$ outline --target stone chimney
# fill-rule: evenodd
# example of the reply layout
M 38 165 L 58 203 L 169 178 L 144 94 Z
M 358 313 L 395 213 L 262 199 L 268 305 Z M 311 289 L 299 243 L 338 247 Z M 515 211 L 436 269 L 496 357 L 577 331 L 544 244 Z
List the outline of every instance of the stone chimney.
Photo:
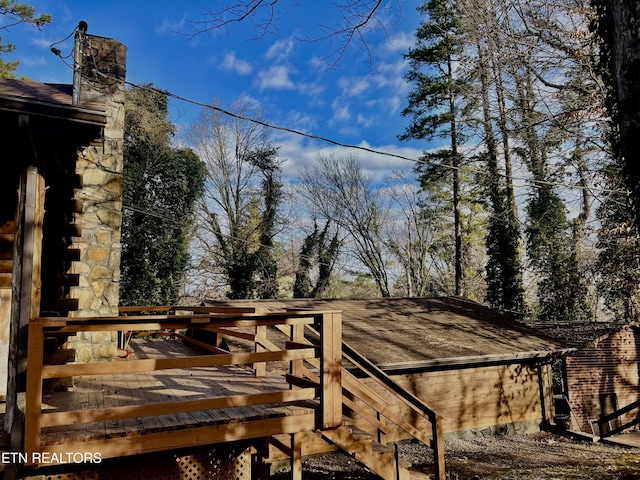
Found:
M 90 102 L 100 102 L 106 106 L 107 119 L 101 139 L 78 153 L 76 169 L 82 184 L 77 196 L 83 203 L 82 213 L 76 214 L 76 222 L 82 226 L 82 234 L 75 238 L 73 247 L 80 250 L 80 260 L 73 263 L 74 272 L 80 275 L 79 285 L 71 289 L 71 297 L 78 299 L 77 316 L 114 316 L 118 314 L 121 246 L 124 102 L 126 64 L 126 47 L 113 39 L 96 36 L 79 31 L 81 47 L 79 94 L 79 108 Z M 117 355 L 117 340 L 115 332 L 99 332 L 92 334 L 83 332 L 69 342 L 76 351 L 76 361 L 81 362 L 110 360 Z

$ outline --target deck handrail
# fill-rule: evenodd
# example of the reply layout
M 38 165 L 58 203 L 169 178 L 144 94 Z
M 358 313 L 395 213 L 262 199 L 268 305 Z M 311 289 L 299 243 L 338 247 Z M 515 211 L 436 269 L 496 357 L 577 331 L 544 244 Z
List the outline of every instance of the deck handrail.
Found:
M 609 422 L 620 417 L 625 414 L 630 412 L 636 409 L 640 409 L 640 400 L 637 400 L 617 410 L 598 419 L 597 421 L 600 437 L 604 438 L 615 435 L 635 425 L 640 424 L 640 416 L 610 431 L 602 433 L 602 427 Z
M 374 426 L 379 432 L 383 427 L 380 417 L 386 418 L 416 439 L 430 447 L 434 452 L 435 480 L 445 480 L 446 476 L 445 467 L 443 431 L 443 417 L 436 412 L 423 401 L 400 385 L 372 362 L 343 340 L 342 345 L 342 355 L 361 372 L 376 382 L 420 416 L 431 424 L 431 438 L 425 435 L 413 425 L 407 422 L 388 408 L 388 404 L 382 398 L 343 367 L 343 389 L 350 394 L 361 399 L 365 403 L 375 410 L 377 415 L 375 419 L 356 408 L 358 407 L 345 396 L 343 400 L 345 406 L 359 415 L 365 420 Z M 312 331 L 314 337 L 318 338 L 318 332 L 314 330 L 312 326 L 306 325 L 307 329 Z
M 372 362 L 344 341 L 342 347 L 344 357 L 370 378 L 375 381 L 420 416 L 428 420 L 432 427 L 431 438 L 427 439 L 410 424 L 406 424 L 403 420 L 387 412 L 380 412 L 386 417 L 415 438 L 430 447 L 434 452 L 435 474 L 436 480 L 442 480 L 446 479 L 445 466 L 443 431 L 443 417 L 437 413 L 423 401 L 400 385 Z
M 319 405 L 318 412 L 298 419 L 299 425 L 292 421 L 282 424 L 298 432 L 303 424 L 310 430 L 338 427 L 342 420 L 340 382 L 341 352 L 333 331 L 341 332 L 341 312 L 312 311 L 263 313 L 243 310 L 209 311 L 202 309 L 191 315 L 136 315 L 113 317 L 44 317 L 32 319 L 29 323 L 24 438 L 24 452 L 42 452 L 59 450 L 61 446 L 48 446 L 41 443 L 42 428 L 50 427 L 191 412 L 241 406 L 288 403 L 310 400 Z M 43 411 L 43 380 L 51 378 L 143 372 L 167 369 L 260 364 L 277 361 L 300 363 L 306 360 L 320 364 L 319 376 L 321 380 L 316 384 L 307 380 L 300 388 L 291 389 L 291 385 L 306 380 L 288 376 L 289 385 L 273 391 L 241 395 L 218 396 L 188 400 L 149 402 L 143 404 L 106 407 L 88 410 Z M 258 343 L 269 343 L 265 337 L 241 333 L 247 329 L 241 329 L 238 334 L 254 341 L 255 350 L 251 352 L 232 352 L 219 349 L 213 354 L 166 358 L 129 360 L 117 362 L 53 365 L 44 365 L 44 341 L 46 336 L 71 334 L 81 331 L 135 331 L 197 328 L 205 330 L 230 332 L 235 327 L 254 327 L 256 332 L 262 332 L 269 325 L 286 325 L 295 329 L 311 324 L 323 333 L 320 347 L 300 345 L 292 340 L 276 351 L 258 348 Z M 145 433 L 145 443 L 140 448 L 154 451 L 188 445 L 174 442 L 176 435 L 170 441 L 164 436 Z M 103 442 L 106 450 L 122 455 L 147 452 L 126 450 L 122 440 Z M 262 430 L 258 429 L 261 437 L 283 433 L 274 419 L 266 419 Z M 82 449 L 85 441 L 63 447 Z M 186 433 L 182 442 L 187 442 L 193 437 Z M 253 432 L 243 431 L 244 439 Z M 111 456 L 105 452 L 104 458 Z

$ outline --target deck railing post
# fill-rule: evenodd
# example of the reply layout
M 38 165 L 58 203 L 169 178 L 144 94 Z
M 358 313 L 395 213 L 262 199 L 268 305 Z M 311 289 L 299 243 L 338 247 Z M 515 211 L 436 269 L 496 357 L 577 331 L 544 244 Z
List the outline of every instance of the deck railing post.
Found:
M 254 349 L 256 353 L 261 352 L 268 351 L 260 342 L 260 337 L 266 338 L 267 332 L 267 325 L 259 325 L 255 327 L 255 335 L 256 339 Z M 266 362 L 258 362 L 253 364 L 254 371 L 255 377 L 262 377 L 266 375 Z
M 40 420 L 42 405 L 42 380 L 43 358 L 43 347 L 44 337 L 42 324 L 33 319 L 29 324 L 28 333 L 27 376 L 25 407 L 25 418 L 24 449 L 30 461 L 33 457 L 33 452 L 38 452 L 40 448 Z
M 291 329 L 290 340 L 297 343 L 305 343 L 305 338 L 304 325 L 291 325 Z M 290 364 L 290 372 L 293 376 L 298 377 L 304 376 L 302 372 L 304 363 L 303 360 L 293 360 Z M 295 388 L 293 385 L 289 388 Z
M 436 415 L 432 415 L 430 419 L 432 426 L 432 447 L 434 451 L 435 475 L 435 480 L 446 480 L 443 433 L 442 418 Z
M 321 351 L 321 389 L 320 428 L 325 429 L 339 427 L 342 423 L 342 381 L 341 377 L 342 359 L 342 318 L 341 313 L 324 313 L 321 318 L 319 327 Z

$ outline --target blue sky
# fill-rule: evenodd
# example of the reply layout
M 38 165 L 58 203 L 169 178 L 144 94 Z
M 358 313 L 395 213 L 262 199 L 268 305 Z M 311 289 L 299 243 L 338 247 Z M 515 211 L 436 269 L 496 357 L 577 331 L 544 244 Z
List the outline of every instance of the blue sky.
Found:
M 235 24 L 226 30 L 189 36 L 193 29 L 190 21 L 203 21 L 206 9 L 214 10 L 224 3 L 216 0 L 175 1 L 161 0 L 96 1 L 82 0 L 33 0 L 28 2 L 40 12 L 53 14 L 53 24 L 40 31 L 21 25 L 0 31 L 4 42 L 16 43 L 17 49 L 9 58 L 20 58 L 19 73 L 41 82 L 72 83 L 70 68 L 50 52 L 50 45 L 68 36 L 81 19 L 87 21 L 89 33 L 113 38 L 128 46 L 127 81 L 135 83 L 148 83 L 194 101 L 206 103 L 217 97 L 224 107 L 241 96 L 250 97 L 260 105 L 271 123 L 340 141 L 415 158 L 427 147 L 419 142 L 398 142 L 397 135 L 403 132 L 408 121 L 399 115 L 405 105 L 409 87 L 401 76 L 408 68 L 402 56 L 413 43 L 412 36 L 420 20 L 416 7 L 420 2 L 413 0 L 388 0 L 396 13 L 399 5 L 403 8 L 400 19 L 386 24 L 386 31 L 378 30 L 366 37 L 372 53 L 372 64 L 363 49 L 350 48 L 336 67 L 330 68 L 328 57 L 336 47 L 323 40 L 312 42 L 299 41 L 305 37 L 316 38 L 324 34 L 318 24 L 335 24 L 340 15 L 331 2 L 323 0 L 312 2 L 287 1 L 288 10 L 279 12 L 276 29 L 257 39 L 251 23 Z M 284 164 L 285 174 L 294 175 L 301 164 L 313 161 L 318 152 L 344 154 L 344 150 L 319 141 L 274 131 L 274 142 L 281 146 L 280 156 L 289 160 Z M 379 180 L 392 169 L 411 168 L 412 162 L 359 152 L 358 156 L 374 178 Z M 173 121 L 180 126 L 185 126 L 199 117 L 200 109 L 188 103 L 171 100 L 170 108 Z M 57 47 L 64 53 L 71 51 L 72 43 L 71 38 Z

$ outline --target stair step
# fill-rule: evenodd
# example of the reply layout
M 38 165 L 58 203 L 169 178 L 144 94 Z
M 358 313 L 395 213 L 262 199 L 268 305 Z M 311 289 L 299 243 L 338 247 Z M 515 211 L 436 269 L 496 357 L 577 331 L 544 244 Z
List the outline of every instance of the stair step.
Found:
M 404 471 L 408 471 L 409 474 L 408 477 L 409 480 L 431 480 L 432 476 L 428 474 L 413 468 L 409 468 Z

